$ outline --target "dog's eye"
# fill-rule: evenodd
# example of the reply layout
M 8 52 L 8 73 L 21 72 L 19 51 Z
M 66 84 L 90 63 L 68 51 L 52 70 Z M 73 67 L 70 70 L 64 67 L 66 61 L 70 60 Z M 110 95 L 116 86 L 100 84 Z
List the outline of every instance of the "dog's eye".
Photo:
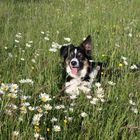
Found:
M 84 56 L 80 53 L 78 53 L 78 56 L 81 60 L 83 57 Z
M 74 56 L 74 53 L 72 51 L 69 56 L 72 57 Z

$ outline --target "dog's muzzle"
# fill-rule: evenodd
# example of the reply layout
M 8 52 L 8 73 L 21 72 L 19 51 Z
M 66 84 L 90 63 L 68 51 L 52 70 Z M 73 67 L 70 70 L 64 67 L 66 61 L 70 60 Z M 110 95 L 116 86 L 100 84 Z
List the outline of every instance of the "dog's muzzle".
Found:
M 73 58 L 70 62 L 71 73 L 75 75 L 77 74 L 79 67 L 79 62 L 77 58 Z

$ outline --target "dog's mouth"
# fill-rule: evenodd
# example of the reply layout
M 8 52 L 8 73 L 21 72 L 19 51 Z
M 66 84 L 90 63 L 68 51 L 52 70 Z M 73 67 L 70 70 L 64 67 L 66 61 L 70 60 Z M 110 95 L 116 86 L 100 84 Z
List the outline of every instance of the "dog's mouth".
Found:
M 77 75 L 79 68 L 80 67 L 70 67 L 71 71 L 72 74 Z

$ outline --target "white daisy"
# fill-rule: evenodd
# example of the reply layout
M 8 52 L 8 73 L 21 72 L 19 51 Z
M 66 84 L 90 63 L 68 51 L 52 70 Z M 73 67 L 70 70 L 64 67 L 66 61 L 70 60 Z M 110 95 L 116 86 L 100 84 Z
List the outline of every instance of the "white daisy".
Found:
M 101 85 L 98 81 L 96 84 L 95 82 L 95 86 L 98 88 L 102 86 Z
M 41 93 L 39 97 L 40 97 L 40 99 L 44 102 L 52 100 L 50 97 L 50 95 L 45 93 Z
M 49 121 L 54 122 L 58 121 L 56 120 L 58 119 L 54 117 Z
M 98 100 L 98 98 L 93 98 L 90 102 L 91 104 L 96 105 L 96 104 Z
M 49 51 L 52 52 L 56 52 L 58 50 L 55 48 L 50 48 Z
M 46 105 L 46 104 L 43 106 L 46 111 L 53 109 L 51 108 L 53 107 L 49 104 Z
M 129 103 L 132 105 L 136 105 L 136 103 L 131 100 L 129 100 Z
M 83 118 L 86 117 L 87 117 L 87 113 L 83 112 L 80 114 Z
M 66 37 L 64 37 L 64 40 L 70 42 L 72 40 L 70 38 Z
M 33 117 L 32 124 L 35 125 L 39 125 L 40 118 L 44 115 L 42 114 L 38 113 L 40 114 L 35 114 Z
M 60 126 L 56 125 L 55 126 L 54 124 L 53 129 L 55 132 L 60 132 L 61 130 Z

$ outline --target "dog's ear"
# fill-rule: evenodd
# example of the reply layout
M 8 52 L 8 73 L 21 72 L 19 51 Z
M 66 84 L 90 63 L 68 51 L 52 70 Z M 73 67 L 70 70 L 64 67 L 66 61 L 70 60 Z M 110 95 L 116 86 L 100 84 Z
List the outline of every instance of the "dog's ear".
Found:
M 67 45 L 63 45 L 60 50 L 60 55 L 62 58 L 63 56 L 65 60 L 68 55 L 69 50 L 72 45 L 70 44 L 65 44 Z
M 91 56 L 92 44 L 92 40 L 90 34 L 80 45 L 81 48 L 82 46 L 85 50 L 87 55 L 90 56 Z

